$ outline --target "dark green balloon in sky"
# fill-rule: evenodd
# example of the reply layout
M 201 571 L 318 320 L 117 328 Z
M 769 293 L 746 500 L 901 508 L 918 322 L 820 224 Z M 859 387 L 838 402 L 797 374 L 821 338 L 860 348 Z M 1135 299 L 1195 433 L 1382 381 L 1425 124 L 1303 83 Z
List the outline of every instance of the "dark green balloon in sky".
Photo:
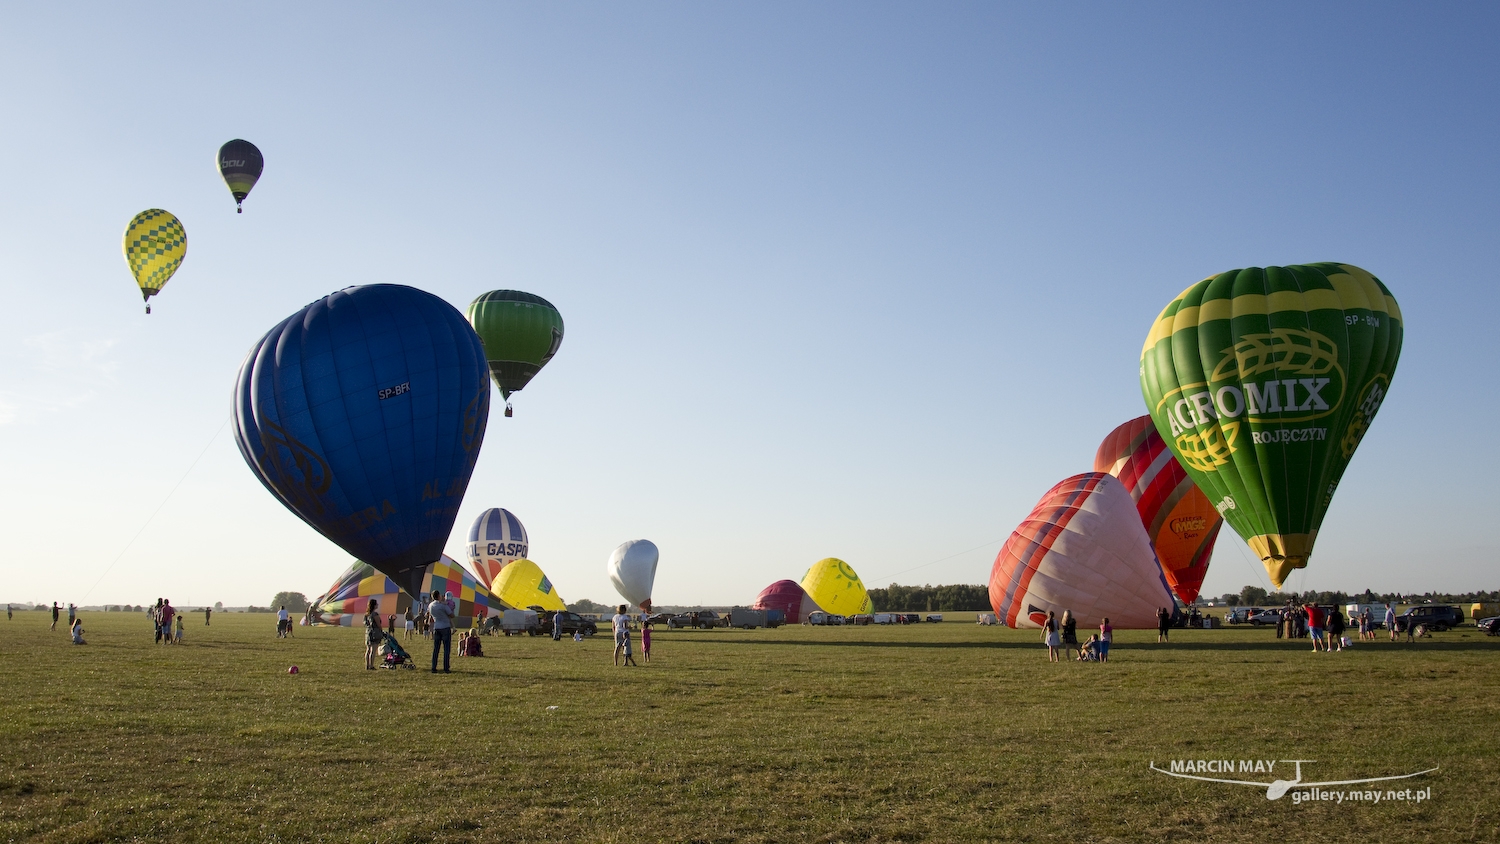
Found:
M 557 352 L 563 339 L 564 325 L 560 312 L 548 301 L 533 294 L 512 290 L 497 290 L 480 295 L 468 307 L 468 319 L 484 345 L 492 377 L 506 399 L 514 392 L 520 391 Z
M 218 165 L 221 174 L 237 203 L 237 212 L 242 213 L 241 204 L 258 180 L 263 170 L 264 162 L 262 154 L 255 145 L 245 140 L 235 139 L 226 143 L 220 148 L 218 156 Z

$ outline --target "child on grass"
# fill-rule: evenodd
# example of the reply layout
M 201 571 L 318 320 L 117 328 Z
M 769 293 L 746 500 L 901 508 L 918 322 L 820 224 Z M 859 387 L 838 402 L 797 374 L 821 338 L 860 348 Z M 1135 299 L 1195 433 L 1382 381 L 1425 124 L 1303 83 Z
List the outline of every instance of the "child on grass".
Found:
M 75 645 L 80 645 L 87 644 L 83 637 L 83 629 L 81 619 L 75 617 L 71 629 L 72 640 Z

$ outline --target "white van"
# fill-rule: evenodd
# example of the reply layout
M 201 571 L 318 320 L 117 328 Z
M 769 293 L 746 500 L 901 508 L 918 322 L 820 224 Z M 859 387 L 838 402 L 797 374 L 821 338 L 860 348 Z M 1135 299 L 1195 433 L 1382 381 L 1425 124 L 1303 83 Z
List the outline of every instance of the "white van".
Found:
M 998 625 L 998 621 L 995 615 L 991 613 L 982 613 L 977 615 L 976 623 L 980 625 L 991 626 Z
M 893 615 L 888 613 L 876 613 L 873 617 L 873 623 L 879 625 L 885 625 L 894 624 L 895 620 Z
M 539 623 L 538 614 L 532 610 L 506 609 L 503 614 L 501 620 L 501 629 L 506 636 L 525 634 L 535 636 L 539 631 Z

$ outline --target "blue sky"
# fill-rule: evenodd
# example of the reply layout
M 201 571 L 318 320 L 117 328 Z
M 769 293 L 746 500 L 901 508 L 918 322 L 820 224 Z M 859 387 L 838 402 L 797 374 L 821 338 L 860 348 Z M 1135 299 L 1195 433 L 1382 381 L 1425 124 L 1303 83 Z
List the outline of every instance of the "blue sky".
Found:
M 1136 374 L 1140 345 L 1158 309 L 1196 279 L 1235 267 L 1331 260 L 1362 265 L 1390 285 L 1407 317 L 1406 345 L 1389 399 L 1346 475 L 1297 589 L 1459 590 L 1495 588 L 1497 490 L 1478 471 L 1496 463 L 1496 288 L 1498 13 L 1492 5 L 1265 4 L 547 4 L 515 5 L 265 4 L 254 11 L 205 5 L 10 7 L 0 30 L 0 293 L 1 598 L 16 601 L 262 603 L 281 588 L 319 594 L 350 560 L 276 503 L 242 462 L 225 423 L 235 374 L 248 348 L 277 321 L 330 291 L 369 281 L 415 284 L 460 307 L 489 288 L 521 288 L 552 300 L 568 322 L 561 353 L 491 426 L 448 551 L 458 557 L 469 520 L 490 505 L 511 508 L 529 528 L 533 555 L 568 598 L 613 599 L 604 564 L 618 542 L 644 536 L 662 547 L 658 603 L 738 603 L 826 555 L 847 559 L 870 584 L 984 582 L 1001 541 L 1053 482 L 1088 468 L 1100 438 L 1143 409 Z M 148 206 L 176 212 L 189 232 L 188 257 L 147 318 L 119 251 L 124 223 Z M 239 216 L 212 163 L 218 145 L 239 136 L 264 150 L 267 171 Z M 1268 581 L 1240 540 L 1224 536 L 1204 587 L 1210 595 Z

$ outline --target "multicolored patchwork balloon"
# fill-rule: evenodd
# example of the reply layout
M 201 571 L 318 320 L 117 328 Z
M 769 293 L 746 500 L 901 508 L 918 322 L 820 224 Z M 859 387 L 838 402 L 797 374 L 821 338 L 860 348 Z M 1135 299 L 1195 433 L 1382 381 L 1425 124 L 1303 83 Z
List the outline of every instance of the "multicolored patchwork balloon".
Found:
M 1176 606 L 1133 501 L 1121 482 L 1109 474 L 1094 471 L 1067 478 L 1048 491 L 1007 540 L 994 561 L 989 583 L 990 603 L 1000 621 L 1013 628 L 1040 628 L 1050 610 L 1060 620 L 1064 611 L 1070 609 L 1080 625 L 1095 626 L 1107 617 L 1115 628 L 1155 628 L 1157 610 Z
M 392 615 L 403 616 L 413 605 L 413 597 L 398 587 L 395 582 L 366 563 L 357 561 L 345 571 L 328 591 L 314 602 L 311 612 L 314 623 L 344 626 L 360 626 L 371 598 L 377 601 L 377 611 L 383 620 Z M 420 594 L 426 596 L 452 594 L 456 602 L 455 627 L 467 628 L 501 611 L 492 594 L 456 561 L 445 555 L 438 561 L 427 566 L 422 579 Z
M 1261 558 L 1274 585 L 1280 587 L 1292 570 L 1305 567 L 1325 514 L 1345 469 L 1387 395 L 1403 342 L 1402 313 L 1386 285 L 1366 271 L 1347 264 L 1325 263 L 1233 270 L 1189 286 L 1160 313 L 1143 346 L 1140 373 L 1143 395 L 1155 426 L 1198 487 Z
M 1223 522 L 1222 518 L 1168 449 L 1149 416 L 1141 416 L 1118 427 L 1107 436 L 1096 453 L 1093 470 L 1111 474 L 1123 483 L 1134 501 L 1172 591 L 1185 603 L 1190 604 L 1197 598 L 1212 555 L 1215 541 Z

